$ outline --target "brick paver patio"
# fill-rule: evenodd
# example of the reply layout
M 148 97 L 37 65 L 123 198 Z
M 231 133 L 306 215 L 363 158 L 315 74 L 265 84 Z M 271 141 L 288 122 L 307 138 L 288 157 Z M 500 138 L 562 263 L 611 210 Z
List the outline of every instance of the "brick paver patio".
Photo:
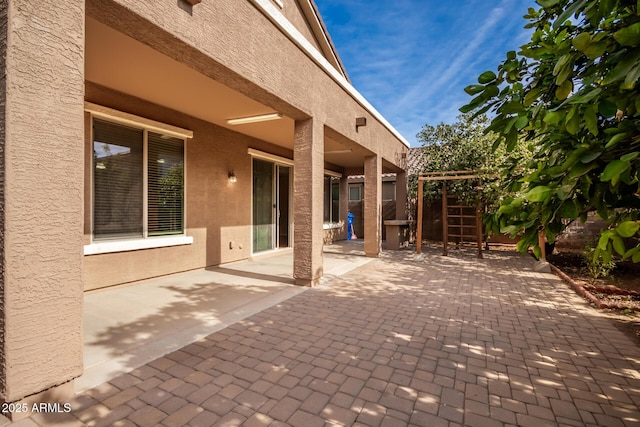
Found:
M 441 257 L 434 252 L 417 261 L 410 252 L 385 252 L 383 257 L 341 277 L 328 279 L 323 286 L 310 290 L 76 397 L 71 414 L 40 414 L 13 424 L 17 426 L 57 425 L 122 426 L 325 426 L 330 425 L 391 426 L 552 426 L 640 426 L 640 349 L 608 320 L 590 307 L 554 275 L 535 272 L 530 257 L 504 252 L 491 252 L 481 261 L 469 254 Z

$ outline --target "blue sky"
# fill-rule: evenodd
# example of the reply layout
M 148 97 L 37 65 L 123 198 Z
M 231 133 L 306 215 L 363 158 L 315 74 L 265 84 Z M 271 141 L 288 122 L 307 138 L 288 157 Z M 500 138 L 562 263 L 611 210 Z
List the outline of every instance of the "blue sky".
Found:
M 471 99 L 463 90 L 465 86 L 476 82 L 477 76 L 487 70 L 495 70 L 509 50 L 516 50 L 529 40 L 529 33 L 523 28 L 526 22 L 523 17 L 529 7 L 537 7 L 533 0 L 315 0 L 315 1 L 353 85 L 413 146 L 419 146 L 415 136 L 425 124 L 451 123 L 455 121 L 459 108 Z

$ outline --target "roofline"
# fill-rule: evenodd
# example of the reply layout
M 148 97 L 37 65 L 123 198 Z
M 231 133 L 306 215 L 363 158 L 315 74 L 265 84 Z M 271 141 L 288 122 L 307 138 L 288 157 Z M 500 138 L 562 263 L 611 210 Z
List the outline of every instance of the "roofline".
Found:
M 346 77 L 335 68 L 330 63 L 284 16 L 273 4 L 270 0 L 250 0 L 254 5 L 257 8 L 269 19 L 295 44 L 304 52 L 355 100 L 373 116 L 378 120 L 399 140 L 408 148 L 410 144 L 357 90 L 356 90 Z
M 301 3 L 309 6 L 309 11 L 314 15 L 307 18 L 315 22 L 320 30 L 322 39 L 328 47 L 330 56 L 335 62 L 346 79 L 351 83 L 350 79 L 342 61 L 328 31 L 317 6 L 314 0 L 302 0 Z M 302 9 L 306 12 L 307 7 Z M 317 33 L 316 37 L 320 36 Z

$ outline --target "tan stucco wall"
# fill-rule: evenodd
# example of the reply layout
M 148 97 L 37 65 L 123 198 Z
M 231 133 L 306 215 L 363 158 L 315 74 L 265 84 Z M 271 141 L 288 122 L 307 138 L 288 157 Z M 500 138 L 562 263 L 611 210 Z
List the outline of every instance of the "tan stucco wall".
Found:
M 407 148 L 382 124 L 281 32 L 250 2 L 203 2 L 193 7 L 191 13 L 186 13 L 173 2 L 142 2 L 130 0 L 101 1 L 87 0 L 87 14 L 104 23 L 149 45 L 170 57 L 185 63 L 204 74 L 293 118 L 303 121 L 314 116 L 314 121 L 372 154 L 376 153 L 392 165 Z M 187 234 L 195 237 L 194 245 L 85 257 L 85 289 L 91 289 L 246 258 L 250 255 L 250 158 L 246 153 L 247 147 L 261 142 L 190 118 L 169 110 L 139 106 L 134 102 L 113 99 L 107 106 L 193 130 L 194 138 L 187 142 Z M 226 177 L 229 168 L 233 168 L 240 179 L 232 188 L 227 188 Z M 367 126 L 355 129 L 355 117 L 367 117 Z M 95 98 L 88 89 L 87 99 L 98 104 L 105 102 Z M 266 151 L 278 151 L 278 147 L 267 145 Z M 228 165 L 229 158 L 243 165 Z M 108 270 L 114 265 L 119 265 L 118 272 Z M 229 249 L 229 240 L 236 243 L 233 250 Z M 225 197 L 225 205 L 219 203 L 220 197 Z
M 6 83 L 6 76 L 3 72 L 0 77 L 0 153 L 4 154 L 0 156 L 0 241 L 4 244 L 0 244 L 0 307 L 4 307 L 5 301 L 5 249 L 4 245 L 5 239 L 5 211 L 6 207 L 5 198 L 5 170 L 6 166 L 4 153 L 6 149 L 6 106 L 7 102 Z M 0 0 L 0 63 L 4 72 L 6 68 L 7 37 L 8 23 L 8 0 Z M 4 346 L 5 339 L 6 317 L 3 311 L 0 317 L 0 341 L 2 345 L 0 349 L 0 392 L 5 396 L 6 384 L 6 358 Z
M 86 84 L 86 100 L 194 131 L 194 138 L 187 143 L 187 234 L 194 237 L 194 245 L 83 257 L 82 248 L 91 239 L 86 226 L 91 200 L 86 188 L 90 165 L 90 141 L 84 105 L 84 7 L 91 16 L 259 102 L 301 123 L 312 119 L 313 131 L 295 148 L 300 152 L 319 150 L 310 160 L 311 173 L 299 176 L 298 191 L 312 185 L 314 197 L 298 197 L 308 207 L 301 219 L 312 225 L 296 253 L 305 257 L 304 279 L 315 281 L 322 269 L 321 190 L 323 129 L 329 128 L 393 164 L 406 147 L 343 88 L 269 20 L 252 1 L 204 1 L 187 11 L 182 3 L 171 0 L 70 0 L 61 7 L 59 1 L 0 0 L 6 32 L 0 35 L 0 43 L 6 41 L 5 86 L 0 103 L 4 104 L 3 189 L 3 227 L 2 297 L 0 398 L 12 401 L 71 380 L 82 373 L 82 291 L 246 258 L 250 250 L 251 159 L 246 149 L 253 148 L 292 159 L 293 149 L 276 147 L 177 112 Z M 232 167 L 239 180 L 234 186 L 227 185 L 227 173 Z M 358 116 L 367 117 L 367 126 L 356 132 L 354 122 Z M 228 241 L 237 242 L 232 250 Z
M 193 269 L 216 265 L 249 258 L 251 254 L 251 156 L 247 153 L 250 148 L 292 159 L 291 151 L 225 129 L 185 115 L 87 82 L 86 96 L 87 101 L 168 124 L 192 130 L 194 137 L 186 142 L 185 174 L 186 180 L 186 234 L 194 238 L 194 243 L 190 245 L 84 256 L 84 281 L 86 290 L 95 289 Z M 87 185 L 85 201 L 85 245 L 91 241 L 91 186 Z M 90 179 L 92 141 L 87 137 L 85 142 L 86 156 L 85 179 Z M 228 183 L 228 173 L 231 169 L 237 175 L 237 183 Z M 90 127 L 89 115 L 85 126 Z
M 281 12 L 296 28 L 316 49 L 321 50 L 318 41 L 312 31 L 297 0 L 282 0 L 284 7 L 280 9 Z
M 68 381 L 82 373 L 82 274 L 83 170 L 83 110 L 84 2 L 68 2 L 62 8 L 57 0 L 6 0 L 0 3 L 7 49 L 2 64 L 5 87 L 1 94 L 5 110 L 2 126 L 4 130 L 4 240 L 2 291 L 2 346 L 0 350 L 2 366 L 1 399 L 14 401 L 28 395 Z
M 293 275 L 298 285 L 311 286 L 318 284 L 323 272 L 323 256 L 322 252 L 324 233 L 322 228 L 323 220 L 323 202 L 324 164 L 323 160 L 324 144 L 324 128 L 319 120 L 309 119 L 296 122 L 295 130 L 293 196 L 293 210 L 296 217 L 294 227 L 294 258 Z
M 370 156 L 365 158 L 364 173 L 365 176 L 363 201 L 364 207 L 364 216 L 363 214 L 365 240 L 364 247 L 366 255 L 372 257 L 377 257 L 381 249 L 381 233 L 382 229 L 381 224 L 382 209 L 381 205 L 382 201 L 382 187 L 381 176 L 382 162 L 380 156 Z

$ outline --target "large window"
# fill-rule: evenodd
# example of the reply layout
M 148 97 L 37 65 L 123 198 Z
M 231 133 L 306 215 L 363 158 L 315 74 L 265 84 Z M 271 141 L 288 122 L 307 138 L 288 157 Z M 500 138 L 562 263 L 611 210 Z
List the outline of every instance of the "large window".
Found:
M 93 125 L 93 234 L 95 240 L 115 239 L 175 235 L 184 233 L 184 140 L 154 132 L 94 118 Z
M 340 178 L 333 176 L 324 176 L 324 223 L 339 223 L 339 198 L 340 190 L 339 186 Z

